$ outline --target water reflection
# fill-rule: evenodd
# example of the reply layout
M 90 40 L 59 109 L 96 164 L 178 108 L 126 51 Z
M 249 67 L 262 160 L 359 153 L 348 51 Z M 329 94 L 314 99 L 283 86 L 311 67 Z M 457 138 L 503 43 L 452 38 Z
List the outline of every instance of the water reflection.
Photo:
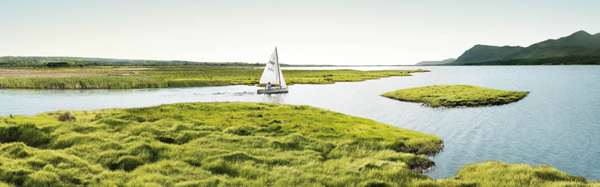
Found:
M 262 101 L 261 102 L 275 103 L 278 104 L 284 104 L 285 99 L 284 99 L 288 93 L 285 93 L 281 94 L 265 94 Z

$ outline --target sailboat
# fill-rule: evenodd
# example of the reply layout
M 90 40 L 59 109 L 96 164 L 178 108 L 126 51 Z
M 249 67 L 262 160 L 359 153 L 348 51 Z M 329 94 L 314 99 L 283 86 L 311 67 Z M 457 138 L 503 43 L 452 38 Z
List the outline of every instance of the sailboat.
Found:
M 282 73 L 278 59 L 277 47 L 272 55 L 264 70 L 259 83 L 260 84 L 268 85 L 270 82 L 271 88 L 261 89 L 257 90 L 257 94 L 265 94 L 284 93 L 288 93 L 288 88 Z

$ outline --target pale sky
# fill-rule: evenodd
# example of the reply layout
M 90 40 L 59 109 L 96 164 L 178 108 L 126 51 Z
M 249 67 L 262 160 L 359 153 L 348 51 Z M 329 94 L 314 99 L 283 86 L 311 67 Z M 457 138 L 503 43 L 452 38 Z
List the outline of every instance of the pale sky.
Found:
M 344 0 L 336 1 L 316 0 L 287 1 L 279 0 L 202 1 L 164 0 L 0 0 L 0 56 L 67 56 L 167 60 L 183 60 L 207 62 L 266 62 L 277 45 L 281 63 L 292 64 L 398 65 L 407 65 L 426 60 L 439 60 L 457 57 L 475 44 L 525 46 L 547 39 L 565 36 L 581 29 L 594 34 L 600 32 L 600 0 L 575 0 L 555 1 L 551 0 L 457 1 L 400 0 L 380 1 L 356 1 Z

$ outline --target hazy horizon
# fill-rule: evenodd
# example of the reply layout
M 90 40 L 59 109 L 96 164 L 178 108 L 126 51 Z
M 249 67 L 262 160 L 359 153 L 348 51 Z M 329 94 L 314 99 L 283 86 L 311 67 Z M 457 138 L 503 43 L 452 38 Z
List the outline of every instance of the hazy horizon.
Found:
M 73 0 L 55 1 L 18 1 L 0 0 L 0 56 L 59 56 L 162 60 L 180 60 L 206 62 L 266 62 L 274 47 L 278 48 L 281 63 L 290 64 L 373 65 L 411 65 L 421 61 L 434 61 L 457 57 L 474 45 L 479 44 L 503 46 L 526 46 L 548 39 L 555 39 L 583 29 L 592 34 L 600 32 L 600 12 L 600 2 L 572 1 L 504 1 L 500 3 L 477 1 L 405 1 L 217 1 L 144 1 L 140 0 L 122 1 L 77 1 Z

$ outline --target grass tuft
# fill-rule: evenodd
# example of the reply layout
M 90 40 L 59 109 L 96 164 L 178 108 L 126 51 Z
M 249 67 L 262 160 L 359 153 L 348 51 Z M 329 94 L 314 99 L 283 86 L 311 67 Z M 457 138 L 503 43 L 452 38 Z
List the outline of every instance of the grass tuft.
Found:
M 76 117 L 69 111 L 66 111 L 66 112 L 59 114 L 59 121 L 64 121 L 62 122 L 71 121 L 73 122 L 76 121 Z

